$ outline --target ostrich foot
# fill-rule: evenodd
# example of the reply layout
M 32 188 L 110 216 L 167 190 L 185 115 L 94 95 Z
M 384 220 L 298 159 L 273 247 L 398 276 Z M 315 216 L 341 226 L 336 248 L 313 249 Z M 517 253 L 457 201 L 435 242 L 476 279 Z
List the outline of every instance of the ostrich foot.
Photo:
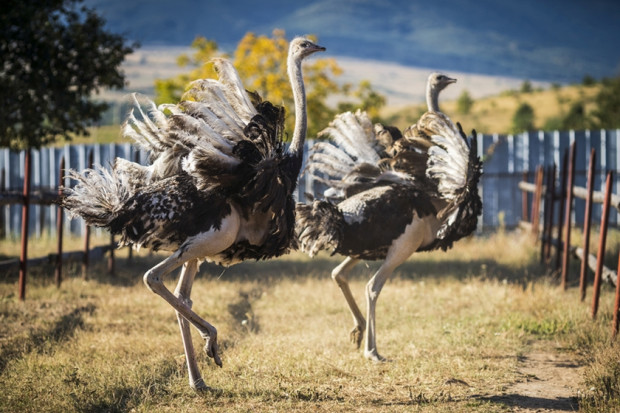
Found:
M 191 381 L 190 379 L 190 386 L 193 390 L 198 391 L 205 391 L 209 389 L 206 385 L 202 377 L 195 381 Z
M 378 354 L 378 353 L 376 349 L 377 348 L 370 350 L 365 350 L 364 353 L 364 357 L 369 360 L 376 362 L 385 362 L 388 360 L 382 356 Z
M 212 334 L 214 335 L 205 337 L 206 344 L 205 345 L 204 350 L 208 357 L 212 357 L 217 366 L 222 367 L 222 362 L 219 355 L 219 348 L 217 344 L 216 334 Z
M 350 335 L 350 341 L 359 349 L 361 345 L 363 338 L 365 328 L 362 326 L 357 325 L 351 330 Z

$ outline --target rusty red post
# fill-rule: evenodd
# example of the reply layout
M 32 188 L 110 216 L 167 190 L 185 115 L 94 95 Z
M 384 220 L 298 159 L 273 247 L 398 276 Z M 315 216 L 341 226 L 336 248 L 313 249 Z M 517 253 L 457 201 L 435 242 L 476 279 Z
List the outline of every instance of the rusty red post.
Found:
M 526 191 L 522 191 L 522 221 L 527 222 L 529 222 L 528 213 L 528 192 Z M 524 170 L 522 177 L 522 181 L 524 182 L 528 182 L 528 172 Z
M 535 238 L 539 237 L 538 236 L 539 230 L 539 223 L 540 207 L 542 190 L 543 176 L 543 170 L 542 166 L 538 166 L 536 170 L 535 179 L 535 191 L 532 204 L 532 233 Z
M 566 150 L 563 156 L 563 160 L 561 174 L 561 181 L 559 205 L 559 209 L 558 232 L 557 230 L 558 238 L 558 247 L 556 253 L 556 261 L 555 266 L 556 270 L 560 268 L 563 248 L 563 234 L 564 210 L 563 206 L 565 201 L 566 195 L 567 178 L 568 160 L 568 150 Z
M 82 275 L 84 279 L 86 279 L 88 270 L 89 262 L 90 237 L 90 226 L 86 225 L 85 224 L 84 245 L 84 250 L 82 266 Z M 91 150 L 89 154 L 88 168 L 92 169 L 93 165 L 93 151 Z
M 27 261 L 29 210 L 30 197 L 31 163 L 31 150 L 27 149 L 25 156 L 24 176 L 23 193 L 22 219 L 21 232 L 21 247 L 20 262 L 19 285 L 19 300 L 25 300 L 26 283 Z
M 612 337 L 614 340 L 617 335 L 620 321 L 619 319 L 620 313 L 619 315 L 620 309 L 620 253 L 618 262 L 616 284 L 615 300 L 614 305 L 613 319 L 612 330 Z
M 561 279 L 561 283 L 562 289 L 566 290 L 567 286 L 570 251 L 571 225 L 571 221 L 573 197 L 574 176 L 575 162 L 575 151 L 576 145 L 574 141 L 570 146 L 569 153 L 568 173 L 567 184 L 565 212 L 565 223 L 564 228 L 565 234 L 564 238 L 565 240 L 563 248 L 563 257 Z
M 550 225 L 549 215 L 552 204 L 550 189 L 551 187 L 550 181 L 552 178 L 552 171 L 551 167 L 546 167 L 546 181 L 545 187 L 546 189 L 543 197 L 544 203 L 543 226 L 543 230 L 541 238 L 540 259 L 541 264 L 545 262 L 545 252 L 547 248 L 551 241 L 550 232 L 551 223 Z
M 5 234 L 5 230 L 4 225 L 3 225 L 5 221 L 4 216 L 5 218 L 5 211 L 4 207 L 0 207 L 0 238 L 4 238 Z M 0 192 L 4 192 L 6 189 L 5 181 L 6 177 L 6 170 L 7 169 L 3 168 L 0 172 Z
M 589 163 L 587 185 L 587 196 L 584 215 L 583 240 L 583 252 L 584 250 L 583 258 L 581 262 L 580 277 L 580 298 L 583 302 L 586 294 L 587 284 L 588 260 L 589 253 L 590 233 L 592 213 L 594 182 L 596 151 L 593 147 L 591 150 Z
M 602 273 L 606 242 L 607 228 L 609 214 L 613 172 L 609 171 L 607 175 L 605 195 L 601 220 L 600 233 L 597 255 L 597 264 L 594 281 L 592 307 L 592 318 L 596 318 L 598 308 L 600 292 Z
M 541 264 L 545 262 L 545 249 L 547 245 L 547 225 L 549 225 L 549 219 L 547 218 L 549 214 L 549 177 L 551 174 L 550 169 L 547 166 L 545 174 L 545 185 L 546 189 L 542 197 L 544 204 L 545 208 L 543 212 L 543 232 L 540 238 L 540 262 Z
M 545 263 L 549 262 L 551 252 L 553 227 L 554 218 L 555 200 L 556 202 L 555 186 L 556 166 L 554 162 L 550 169 L 550 173 L 548 187 L 549 198 L 548 217 L 549 222 L 547 232 L 548 241 L 546 245 L 545 252 Z
M 55 272 L 55 282 L 57 287 L 60 287 L 62 280 L 62 264 L 63 242 L 63 221 L 64 211 L 60 204 L 57 208 L 57 252 Z M 65 160 L 62 156 L 60 163 L 59 172 L 58 188 L 58 192 L 59 198 L 62 194 L 62 188 L 64 183 Z

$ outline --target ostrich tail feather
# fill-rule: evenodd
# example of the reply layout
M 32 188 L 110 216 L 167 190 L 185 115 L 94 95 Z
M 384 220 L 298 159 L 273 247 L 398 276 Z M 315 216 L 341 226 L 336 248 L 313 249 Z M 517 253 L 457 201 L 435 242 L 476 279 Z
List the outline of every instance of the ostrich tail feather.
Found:
M 127 200 L 131 197 L 132 193 L 127 174 L 118 174 L 115 170 L 111 171 L 101 167 L 94 169 L 87 169 L 82 173 L 72 170 L 68 171 L 68 177 L 79 182 L 73 187 L 64 187 L 60 203 L 67 211 L 70 216 L 83 218 L 87 224 L 99 227 L 108 227 L 112 221 L 118 214 Z
M 334 205 L 325 201 L 315 201 L 311 204 L 297 204 L 296 209 L 296 233 L 298 238 L 300 250 L 312 257 L 322 250 L 330 250 L 335 251 L 342 240 L 343 233 L 344 219 L 341 211 Z

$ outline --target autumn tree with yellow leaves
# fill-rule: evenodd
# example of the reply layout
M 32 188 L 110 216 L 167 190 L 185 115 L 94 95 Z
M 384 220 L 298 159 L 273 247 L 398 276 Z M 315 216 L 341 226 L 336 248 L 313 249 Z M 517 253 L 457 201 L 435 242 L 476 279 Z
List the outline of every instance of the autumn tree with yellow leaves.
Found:
M 258 92 L 262 99 L 287 108 L 287 130 L 292 130 L 294 120 L 292 92 L 286 70 L 288 43 L 283 30 L 275 30 L 270 37 L 247 33 L 241 40 L 232 56 L 220 52 L 216 42 L 200 37 L 196 38 L 192 44 L 193 54 L 179 56 L 178 65 L 190 68 L 188 72 L 169 79 L 157 80 L 155 85 L 156 99 L 158 103 L 178 101 L 189 82 L 202 78 L 217 78 L 211 60 L 215 57 L 226 57 L 232 60 L 246 88 L 250 91 Z M 356 86 L 349 84 L 338 84 L 334 79 L 342 74 L 342 70 L 333 58 L 312 59 L 304 65 L 304 77 L 307 95 L 308 125 L 308 135 L 311 139 L 332 120 L 336 113 L 346 110 L 361 108 L 368 111 L 371 117 L 378 121 L 378 111 L 385 103 L 385 98 L 374 91 L 367 80 Z M 335 100 L 330 98 L 338 98 L 342 100 L 331 107 L 327 102 Z

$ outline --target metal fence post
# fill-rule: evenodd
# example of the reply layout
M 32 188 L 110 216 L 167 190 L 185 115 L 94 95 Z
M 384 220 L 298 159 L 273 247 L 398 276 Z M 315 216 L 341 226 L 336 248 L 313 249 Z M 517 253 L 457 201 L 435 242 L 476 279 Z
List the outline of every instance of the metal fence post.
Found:
M 590 233 L 592 213 L 595 167 L 596 151 L 593 147 L 591 150 L 588 172 L 587 185 L 587 197 L 584 214 L 583 243 L 584 257 L 581 262 L 580 277 L 580 298 L 583 302 L 586 294 L 587 282 L 588 261 L 589 253 Z
M 55 282 L 57 287 L 59 288 L 61 284 L 62 280 L 62 264 L 63 242 L 63 221 L 64 211 L 62 206 L 58 205 L 57 208 L 57 252 L 55 274 Z M 60 162 L 59 173 L 58 188 L 58 192 L 59 198 L 62 194 L 62 188 L 64 184 L 65 159 L 66 158 L 62 157 Z
M 89 258 L 90 234 L 90 226 L 85 224 L 84 243 L 84 253 L 82 265 L 82 275 L 84 279 L 87 279 L 88 274 Z M 89 154 L 88 167 L 92 169 L 93 165 L 93 151 L 91 150 Z
M 570 254 L 571 223 L 573 196 L 573 191 L 575 176 L 574 172 L 575 168 L 575 141 L 570 145 L 569 153 L 568 172 L 565 210 L 566 210 L 564 230 L 565 231 L 563 251 L 563 256 L 561 280 L 562 289 L 566 290 L 567 286 L 569 260 Z
M 598 310 L 602 272 L 605 251 L 607 230 L 611 193 L 613 172 L 609 171 L 607 174 L 605 196 L 603 207 L 603 211 L 601 219 L 600 234 L 597 255 L 597 265 L 594 282 L 593 290 L 592 313 L 591 311 L 592 318 L 595 318 Z
M 23 195 L 22 217 L 21 230 L 21 249 L 20 262 L 19 285 L 19 299 L 23 301 L 25 298 L 26 283 L 27 263 L 28 233 L 29 212 L 31 168 L 30 162 L 31 160 L 31 151 L 29 148 L 25 154 L 24 176 Z

